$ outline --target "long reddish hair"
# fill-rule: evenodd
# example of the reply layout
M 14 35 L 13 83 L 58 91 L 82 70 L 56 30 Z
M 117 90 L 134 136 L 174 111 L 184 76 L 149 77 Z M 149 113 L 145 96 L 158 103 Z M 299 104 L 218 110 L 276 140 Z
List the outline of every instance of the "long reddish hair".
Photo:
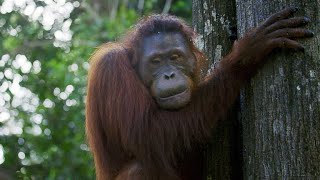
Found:
M 141 165 L 147 170 L 144 173 L 147 179 L 154 179 L 165 176 L 175 178 L 174 167 L 176 163 L 177 154 L 186 148 L 191 146 L 191 141 L 195 138 L 202 137 L 209 132 L 202 121 L 197 121 L 200 112 L 182 110 L 177 112 L 165 111 L 159 109 L 148 90 L 143 84 L 136 72 L 135 67 L 139 60 L 139 48 L 144 37 L 160 32 L 174 32 L 182 34 L 187 40 L 189 46 L 197 60 L 197 73 L 204 61 L 204 55 L 198 50 L 194 44 L 195 32 L 183 22 L 174 16 L 162 15 L 153 15 L 143 19 L 131 30 L 126 35 L 123 40 L 117 43 L 107 43 L 101 46 L 94 54 L 91 58 L 91 65 L 89 73 L 86 106 L 86 131 L 91 151 L 93 152 L 98 179 L 114 179 L 125 166 L 136 159 L 140 160 Z M 200 78 L 196 73 L 196 83 Z M 196 129 L 192 127 L 201 127 Z

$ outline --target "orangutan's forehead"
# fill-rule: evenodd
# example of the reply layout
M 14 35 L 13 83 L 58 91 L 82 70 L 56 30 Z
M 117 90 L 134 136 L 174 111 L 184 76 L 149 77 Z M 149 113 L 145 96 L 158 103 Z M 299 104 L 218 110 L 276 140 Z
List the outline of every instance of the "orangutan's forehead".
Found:
M 155 34 L 144 38 L 142 44 L 142 51 L 147 51 L 151 53 L 155 50 L 161 50 L 177 48 L 187 48 L 187 44 L 185 38 L 179 33 L 158 33 L 160 34 Z

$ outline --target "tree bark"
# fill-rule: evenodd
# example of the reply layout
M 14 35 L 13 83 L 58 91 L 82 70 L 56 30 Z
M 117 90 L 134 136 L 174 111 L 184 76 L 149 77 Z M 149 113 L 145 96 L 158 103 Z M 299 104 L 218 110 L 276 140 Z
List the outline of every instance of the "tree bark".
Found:
M 209 69 L 213 68 L 215 63 L 216 63 L 225 55 L 230 51 L 233 41 L 230 37 L 232 34 L 231 30 L 235 30 L 236 22 L 235 20 L 236 12 L 235 1 L 231 0 L 230 1 L 216 0 L 193 0 L 193 24 L 194 28 L 198 33 L 197 46 L 207 55 L 208 59 Z M 210 179 L 217 180 L 221 179 L 225 180 L 232 179 L 239 179 L 241 176 L 241 170 L 238 150 L 239 140 L 236 116 L 235 110 L 231 110 L 228 117 L 224 120 L 220 121 L 212 134 L 212 138 L 210 143 L 207 146 L 204 153 L 205 159 L 204 163 L 206 179 Z M 203 69 L 202 74 L 204 75 L 208 73 L 207 69 Z
M 250 82 L 243 92 L 241 98 L 241 118 L 243 129 L 244 179 L 315 179 L 320 178 L 320 44 L 320 38 L 319 34 L 320 22 L 320 2 L 316 0 L 288 0 L 286 1 L 280 0 L 258 1 L 250 0 L 236 0 L 237 10 L 238 33 L 242 35 L 252 27 L 256 26 L 264 20 L 270 15 L 288 6 L 298 7 L 299 11 L 296 14 L 300 16 L 307 16 L 313 21 L 307 27 L 316 32 L 315 38 L 305 40 L 299 40 L 306 48 L 305 53 L 293 52 L 289 50 L 283 50 L 275 52 L 269 59 L 267 63 Z

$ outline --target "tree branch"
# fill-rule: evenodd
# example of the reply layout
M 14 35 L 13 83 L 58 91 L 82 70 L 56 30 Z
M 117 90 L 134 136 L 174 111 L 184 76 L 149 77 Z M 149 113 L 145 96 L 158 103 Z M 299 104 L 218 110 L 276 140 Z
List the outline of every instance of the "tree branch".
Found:
M 162 14 L 167 14 L 169 11 L 171 7 L 172 1 L 173 0 L 166 0 L 166 2 L 163 9 Z

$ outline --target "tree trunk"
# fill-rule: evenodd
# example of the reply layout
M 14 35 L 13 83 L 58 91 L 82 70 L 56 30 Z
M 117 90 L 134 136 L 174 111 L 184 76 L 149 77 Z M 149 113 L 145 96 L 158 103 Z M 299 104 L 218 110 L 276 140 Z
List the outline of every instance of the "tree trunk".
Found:
M 281 0 L 258 1 L 248 0 L 237 0 L 237 13 L 238 31 L 241 35 L 252 27 L 256 26 L 273 13 L 280 10 L 284 7 L 290 6 L 300 8 L 296 15 L 303 16 L 308 16 L 313 21 L 307 27 L 316 32 L 316 37 L 306 40 L 300 40 L 306 48 L 305 53 L 293 52 L 289 50 L 283 50 L 275 52 L 269 59 L 267 63 L 251 81 L 249 85 L 244 90 L 241 97 L 241 118 L 243 129 L 244 179 L 316 179 L 320 178 L 320 44 L 320 38 L 319 34 L 320 22 L 320 2 L 316 0 L 289 0 L 285 1 Z
M 208 69 L 212 68 L 221 58 L 229 52 L 233 42 L 230 38 L 232 34 L 231 30 L 235 30 L 236 23 L 235 19 L 236 15 L 235 1 L 231 0 L 230 1 L 216 0 L 193 0 L 193 25 L 195 29 L 199 34 L 197 42 L 199 48 L 207 55 L 209 63 Z M 237 150 L 239 140 L 237 124 L 235 110 L 231 110 L 228 117 L 224 120 L 219 122 L 212 135 L 211 142 L 208 144 L 204 153 L 205 159 L 205 163 L 204 161 L 206 179 L 220 180 L 237 179 L 241 176 L 241 170 L 239 160 L 239 155 Z M 202 75 L 207 74 L 207 70 L 203 70 Z

